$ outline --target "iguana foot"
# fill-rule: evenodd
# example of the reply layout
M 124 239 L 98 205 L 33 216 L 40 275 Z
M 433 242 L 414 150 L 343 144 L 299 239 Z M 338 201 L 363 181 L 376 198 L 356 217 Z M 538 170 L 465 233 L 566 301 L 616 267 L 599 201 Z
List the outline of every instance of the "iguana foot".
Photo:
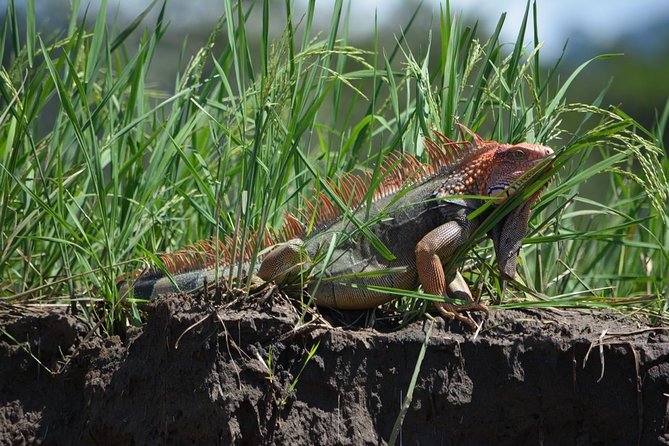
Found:
M 434 306 L 440 315 L 446 319 L 455 319 L 469 326 L 472 330 L 476 330 L 480 327 L 475 321 L 468 316 L 461 314 L 466 311 L 480 311 L 488 313 L 488 309 L 483 305 L 475 302 L 463 305 L 459 305 L 443 302 L 434 302 Z

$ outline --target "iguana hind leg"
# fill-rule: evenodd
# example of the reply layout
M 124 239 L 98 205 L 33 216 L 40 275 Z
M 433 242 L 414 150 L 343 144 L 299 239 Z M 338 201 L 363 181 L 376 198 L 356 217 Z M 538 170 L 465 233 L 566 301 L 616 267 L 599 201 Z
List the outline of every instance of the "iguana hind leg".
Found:
M 256 275 L 266 281 L 274 281 L 279 284 L 289 283 L 293 279 L 304 269 L 307 262 L 302 240 L 298 239 L 292 239 L 277 246 L 264 256 Z
M 426 292 L 434 295 L 445 296 L 466 300 L 472 304 L 459 305 L 443 302 L 435 302 L 434 306 L 442 317 L 456 319 L 475 329 L 476 325 L 470 318 L 459 313 L 472 310 L 488 311 L 483 305 L 474 302 L 469 288 L 461 274 L 456 270 L 447 277 L 443 265 L 452 255 L 459 246 L 463 245 L 475 230 L 475 224 L 467 220 L 461 221 L 457 220 L 446 223 L 429 232 L 416 246 L 416 266 L 420 282 Z

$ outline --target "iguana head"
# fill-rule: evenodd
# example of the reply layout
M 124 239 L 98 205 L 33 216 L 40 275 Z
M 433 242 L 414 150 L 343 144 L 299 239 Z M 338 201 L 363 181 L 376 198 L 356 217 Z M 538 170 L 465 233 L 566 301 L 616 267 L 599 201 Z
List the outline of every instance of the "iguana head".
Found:
M 472 149 L 467 156 L 463 157 L 455 167 L 450 169 L 449 174 L 434 195 L 448 202 L 468 206 L 467 201 L 458 199 L 456 195 L 476 195 L 496 197 L 496 203 L 501 204 L 516 190 L 526 182 L 537 169 L 550 168 L 550 164 L 540 162 L 552 158 L 555 152 L 549 147 L 531 143 L 504 144 L 490 140 L 484 140 L 460 124 L 461 129 L 472 136 Z M 515 275 L 518 251 L 527 232 L 531 206 L 539 197 L 538 191 L 513 210 L 492 229 L 489 234 L 493 241 L 500 272 L 503 279 L 512 279 Z M 454 144 L 446 139 L 446 146 Z
M 534 144 L 523 143 L 514 145 L 505 144 L 500 146 L 494 154 L 487 186 L 487 196 L 499 196 L 497 203 L 503 202 L 510 194 L 521 186 L 536 170 L 541 161 L 552 158 L 554 153 L 551 148 Z M 539 190 L 507 214 L 490 232 L 496 254 L 498 265 L 502 279 L 513 279 L 516 271 L 518 253 L 527 232 L 531 206 L 539 198 Z M 548 168 L 549 164 L 543 163 Z
M 538 163 L 553 156 L 553 150 L 548 147 L 540 145 L 526 143 L 514 144 L 500 144 L 494 152 L 490 166 L 490 172 L 486 187 L 485 195 L 491 196 L 500 196 L 498 203 L 502 202 L 511 193 L 523 184 L 525 179 L 529 177 L 531 172 Z

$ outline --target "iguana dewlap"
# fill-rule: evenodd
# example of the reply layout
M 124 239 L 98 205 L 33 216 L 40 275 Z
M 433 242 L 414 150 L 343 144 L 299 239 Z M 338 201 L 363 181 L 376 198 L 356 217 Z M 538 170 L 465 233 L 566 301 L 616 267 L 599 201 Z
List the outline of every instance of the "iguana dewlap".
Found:
M 317 305 L 343 309 L 360 309 L 371 308 L 394 299 L 397 295 L 369 288 L 374 286 L 414 291 L 420 285 L 426 293 L 473 301 L 471 291 L 458 271 L 445 271 L 444 266 L 455 251 L 469 239 L 484 217 L 468 218 L 485 200 L 461 196 L 499 197 L 500 203 L 532 172 L 547 164 L 539 162 L 553 157 L 553 150 L 544 146 L 526 143 L 506 144 L 483 140 L 475 135 L 472 142 L 456 143 L 439 134 L 439 144 L 426 140 L 432 163 L 422 164 L 408 154 L 393 158 L 381 168 L 382 184 L 369 201 L 364 178 L 348 175 L 340 179 L 336 192 L 353 209 L 348 216 L 338 212 L 324 193 L 308 206 L 317 215 L 315 228 L 308 234 L 294 216 L 288 215 L 284 228 L 285 242 L 278 244 L 259 260 L 253 274 L 265 281 L 274 281 L 280 284 L 298 281 L 300 272 L 312 267 L 306 289 Z M 156 269 L 119 280 L 120 292 L 134 291 L 134 297 L 151 299 L 159 295 L 180 291 L 191 291 L 228 273 L 232 255 L 225 244 L 203 243 L 161 258 L 172 276 L 168 278 Z M 538 192 L 510 212 L 490 233 L 503 280 L 514 277 L 519 248 L 527 231 L 531 205 L 538 197 Z M 395 258 L 390 261 L 378 252 L 365 230 L 369 231 L 391 251 Z M 453 316 L 454 306 L 443 303 L 434 303 L 441 314 Z M 327 265 L 322 261 L 329 250 Z

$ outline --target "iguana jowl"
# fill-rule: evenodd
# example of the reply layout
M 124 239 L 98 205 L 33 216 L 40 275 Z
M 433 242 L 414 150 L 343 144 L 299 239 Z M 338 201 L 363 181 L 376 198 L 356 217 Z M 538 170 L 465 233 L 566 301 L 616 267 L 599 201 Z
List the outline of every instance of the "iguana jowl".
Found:
M 548 164 L 539 162 L 553 157 L 553 150 L 544 146 L 526 143 L 506 144 L 484 140 L 471 132 L 472 142 L 454 142 L 437 132 L 437 143 L 425 139 L 431 162 L 423 165 L 410 155 L 391 156 L 380 171 L 384 179 L 369 201 L 366 189 L 369 178 L 347 174 L 331 185 L 335 192 L 352 210 L 347 214 L 338 211 L 325 193 L 306 206 L 316 215 L 316 224 L 309 233 L 296 217 L 288 213 L 282 232 L 283 243 L 279 243 L 258 261 L 253 273 L 262 280 L 283 283 L 294 281 L 296 274 L 307 269 L 305 265 L 322 260 L 335 235 L 335 248 L 331 251 L 326 265 L 317 265 L 312 269 L 314 277 L 307 281 L 307 289 L 317 305 L 341 309 L 359 309 L 372 308 L 394 299 L 396 295 L 372 288 L 379 287 L 414 290 L 420 285 L 426 293 L 473 301 L 469 288 L 458 271 L 445 271 L 444 266 L 454 252 L 468 240 L 483 220 L 483 215 L 468 220 L 468 215 L 483 204 L 484 200 L 462 196 L 498 197 L 497 202 L 502 202 L 530 173 Z M 161 258 L 172 278 L 168 278 L 156 268 L 119 279 L 118 286 L 123 293 L 133 288 L 135 297 L 147 298 L 178 291 L 190 291 L 201 287 L 205 281 L 212 283 L 228 272 L 232 254 L 225 242 L 203 242 Z M 508 214 L 490 231 L 502 279 L 514 278 L 518 251 L 527 231 L 531 205 L 539 197 L 536 193 Z M 458 307 L 438 301 L 435 306 L 443 316 L 454 317 L 470 324 L 470 320 L 457 313 Z M 257 243 L 266 246 L 275 245 L 276 239 L 269 237 L 256 237 L 241 250 L 251 252 Z M 395 259 L 388 259 L 379 252 L 372 241 L 374 237 L 390 249 Z

